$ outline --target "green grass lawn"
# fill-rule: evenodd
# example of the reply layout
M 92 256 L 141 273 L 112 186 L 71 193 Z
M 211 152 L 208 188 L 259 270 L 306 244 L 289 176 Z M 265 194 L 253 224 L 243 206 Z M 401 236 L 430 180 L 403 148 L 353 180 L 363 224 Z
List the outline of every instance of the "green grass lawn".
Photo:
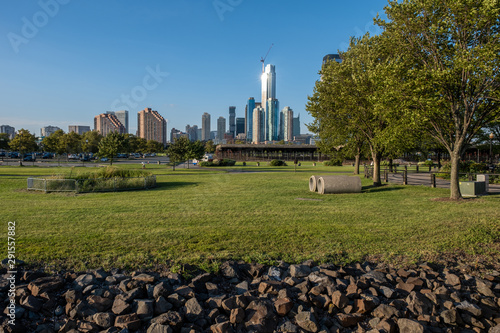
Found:
M 151 267 L 157 264 L 187 263 L 208 267 L 228 258 L 267 263 L 282 259 L 288 262 L 300 262 L 306 259 L 343 263 L 375 256 L 385 261 L 403 257 L 411 261 L 429 258 L 444 252 L 460 249 L 472 253 L 493 254 L 500 237 L 500 196 L 489 196 L 457 202 L 435 201 L 431 199 L 450 196 L 448 190 L 423 187 L 388 185 L 372 189 L 370 180 L 363 179 L 363 194 L 321 195 L 309 192 L 308 180 L 311 175 L 332 172 L 352 173 L 352 167 L 323 167 L 305 163 L 294 172 L 293 163 L 287 167 L 271 167 L 250 163 L 246 167 L 238 166 L 222 168 L 188 169 L 177 167 L 175 172 L 163 165 L 148 165 L 147 169 L 157 175 L 158 188 L 152 190 L 123 192 L 78 194 L 30 192 L 26 190 L 26 177 L 70 173 L 70 168 L 0 167 L 0 198 L 5 239 L 8 221 L 16 221 L 16 257 L 30 264 L 81 269 L 91 267 L 113 267 L 128 268 Z M 139 168 L 141 165 L 119 165 L 126 168 Z

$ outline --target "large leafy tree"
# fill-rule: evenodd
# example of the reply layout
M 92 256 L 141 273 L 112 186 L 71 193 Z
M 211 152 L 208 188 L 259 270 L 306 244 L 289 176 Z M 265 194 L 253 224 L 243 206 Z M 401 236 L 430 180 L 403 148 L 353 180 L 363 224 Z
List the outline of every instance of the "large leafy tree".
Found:
M 87 153 L 92 153 L 94 154 L 98 152 L 99 148 L 98 146 L 101 139 L 102 139 L 102 135 L 97 131 L 90 131 L 83 133 L 83 134 L 81 138 L 82 152 Z
M 108 158 L 112 166 L 114 157 L 119 153 L 125 150 L 126 144 L 126 139 L 125 135 L 117 132 L 111 132 L 98 143 L 99 150 L 97 154 L 100 158 Z
M 391 0 L 386 8 L 387 21 L 378 20 L 378 24 L 382 26 L 394 58 L 392 64 L 393 82 L 391 86 L 394 98 L 399 98 L 400 108 L 406 112 L 405 118 L 416 123 L 422 123 L 426 132 L 438 141 L 449 152 L 451 159 L 451 176 L 450 199 L 461 199 L 459 186 L 459 162 L 467 147 L 480 130 L 500 116 L 500 2 L 496 0 Z
M 61 145 L 65 150 L 67 158 L 69 154 L 81 153 L 82 149 L 82 142 L 81 137 L 78 133 L 74 132 L 68 132 L 70 133 L 65 133 L 62 137 Z
M 126 134 L 127 146 L 128 152 L 131 152 L 142 153 L 146 151 L 147 144 L 147 140 L 143 138 L 134 135 L 128 134 Z
M 363 143 L 368 146 L 374 167 L 373 182 L 376 186 L 381 184 L 380 171 L 380 162 L 382 157 L 391 153 L 399 152 L 407 148 L 412 141 L 408 139 L 407 124 L 397 116 L 397 106 L 388 107 L 385 102 L 387 65 L 390 57 L 381 41 L 382 37 L 376 36 L 371 38 L 368 34 L 360 38 L 352 38 L 349 48 L 346 52 L 341 53 L 342 63 L 331 61 L 321 70 L 321 80 L 317 81 L 313 95 L 309 99 L 307 110 L 315 117 L 311 128 L 317 129 L 323 146 L 329 147 L 344 146 L 360 154 Z
M 38 147 L 35 135 L 30 133 L 29 130 L 24 129 L 20 129 L 16 135 L 9 143 L 10 148 L 15 151 L 18 151 L 20 158 L 19 162 L 22 167 L 22 160 L 25 153 L 37 151 Z
M 205 145 L 200 141 L 193 141 L 195 142 L 190 142 L 188 148 L 186 152 L 185 157 L 187 161 L 188 167 L 189 169 L 189 160 L 192 159 L 201 159 L 203 156 L 205 152 Z
M 189 151 L 191 143 L 187 137 L 180 137 L 170 144 L 167 150 L 167 154 L 173 166 L 173 170 L 175 171 L 175 164 L 178 162 L 185 161 Z

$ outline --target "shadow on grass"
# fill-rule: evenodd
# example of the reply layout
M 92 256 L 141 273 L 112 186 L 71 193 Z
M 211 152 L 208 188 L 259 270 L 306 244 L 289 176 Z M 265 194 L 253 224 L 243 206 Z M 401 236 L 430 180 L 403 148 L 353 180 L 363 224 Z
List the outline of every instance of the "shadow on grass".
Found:
M 157 186 L 154 188 L 149 190 L 156 190 L 175 189 L 180 188 L 188 186 L 195 186 L 199 183 L 195 182 L 157 182 Z
M 371 185 L 370 185 L 368 186 L 363 186 L 362 189 L 362 193 L 374 193 L 390 191 L 400 190 L 403 188 L 390 186 L 386 185 L 377 186 Z

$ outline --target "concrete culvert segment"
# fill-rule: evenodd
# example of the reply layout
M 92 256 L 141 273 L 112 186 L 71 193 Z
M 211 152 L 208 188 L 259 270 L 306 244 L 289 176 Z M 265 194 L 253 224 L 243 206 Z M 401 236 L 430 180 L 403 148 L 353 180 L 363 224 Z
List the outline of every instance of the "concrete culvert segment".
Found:
M 317 179 L 317 189 L 318 193 L 322 194 L 349 193 L 360 193 L 362 188 L 361 181 L 360 177 L 352 176 L 322 176 Z

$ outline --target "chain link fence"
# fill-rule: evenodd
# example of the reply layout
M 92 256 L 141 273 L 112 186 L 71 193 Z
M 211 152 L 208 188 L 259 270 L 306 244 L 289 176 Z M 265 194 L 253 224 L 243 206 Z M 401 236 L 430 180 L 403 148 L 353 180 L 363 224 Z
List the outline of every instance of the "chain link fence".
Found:
M 40 178 L 27 178 L 27 189 L 48 192 L 73 192 L 78 193 L 101 192 L 106 192 L 147 189 L 156 187 L 156 176 L 125 178 L 107 178 L 85 179 L 78 180 L 72 179 Z

